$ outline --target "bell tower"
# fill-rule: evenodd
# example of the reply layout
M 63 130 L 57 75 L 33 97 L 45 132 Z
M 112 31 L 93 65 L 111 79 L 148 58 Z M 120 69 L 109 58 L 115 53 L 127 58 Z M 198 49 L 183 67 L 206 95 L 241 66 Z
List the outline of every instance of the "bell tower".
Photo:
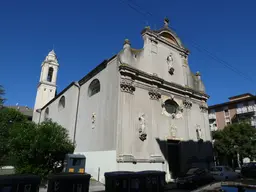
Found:
M 34 113 L 38 113 L 38 109 L 39 110 L 52 99 L 55 97 L 56 91 L 56 86 L 57 74 L 59 66 L 56 54 L 55 54 L 54 50 L 51 50 L 44 60 L 41 65 L 41 73 L 39 83 L 37 89 L 36 99 L 35 101 L 33 118 L 34 120 L 34 116 L 38 116 Z

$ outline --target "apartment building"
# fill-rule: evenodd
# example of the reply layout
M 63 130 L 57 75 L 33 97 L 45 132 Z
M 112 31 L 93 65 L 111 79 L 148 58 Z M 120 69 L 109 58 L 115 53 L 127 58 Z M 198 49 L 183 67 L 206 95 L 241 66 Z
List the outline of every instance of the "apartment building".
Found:
M 245 93 L 245 94 L 238 95 L 227 98 L 230 100 L 227 102 L 210 106 L 209 107 L 209 124 L 212 132 L 218 129 L 222 129 L 227 125 L 237 122 L 245 120 L 249 121 L 253 127 L 256 127 L 256 95 L 253 95 L 249 93 Z

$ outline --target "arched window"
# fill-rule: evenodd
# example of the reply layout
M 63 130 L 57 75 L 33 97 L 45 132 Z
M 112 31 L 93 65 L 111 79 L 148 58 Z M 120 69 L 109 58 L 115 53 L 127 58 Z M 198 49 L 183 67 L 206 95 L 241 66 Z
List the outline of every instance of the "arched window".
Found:
M 90 84 L 88 90 L 88 96 L 90 97 L 99 92 L 100 92 L 100 83 L 98 79 L 94 79 Z
M 47 80 L 48 82 L 52 82 L 53 71 L 54 71 L 53 67 L 49 67 L 48 71 Z
M 65 96 L 62 96 L 59 101 L 58 107 L 60 111 L 61 110 L 65 108 Z
M 164 106 L 167 113 L 171 114 L 175 114 L 176 113 L 178 109 L 178 104 L 173 100 L 169 99 L 165 101 Z
M 48 120 L 49 118 L 49 108 L 46 108 L 44 116 L 45 116 L 45 120 Z

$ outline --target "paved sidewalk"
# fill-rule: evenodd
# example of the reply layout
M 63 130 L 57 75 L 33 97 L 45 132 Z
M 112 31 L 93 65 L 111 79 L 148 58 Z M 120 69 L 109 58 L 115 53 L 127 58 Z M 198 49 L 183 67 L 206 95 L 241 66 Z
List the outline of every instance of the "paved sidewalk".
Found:
M 95 180 L 90 180 L 89 192 L 104 192 L 105 190 L 105 186 L 101 183 Z

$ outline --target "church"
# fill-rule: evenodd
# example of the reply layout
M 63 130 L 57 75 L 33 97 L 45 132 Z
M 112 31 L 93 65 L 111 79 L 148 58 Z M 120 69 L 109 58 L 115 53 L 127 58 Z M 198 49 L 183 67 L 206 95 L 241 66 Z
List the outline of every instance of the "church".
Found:
M 71 139 L 76 145 L 75 154 L 83 154 L 87 157 L 85 171 L 104 184 L 104 173 L 111 171 L 129 171 L 158 170 L 165 171 L 167 181 L 174 179 L 181 173 L 194 166 L 208 166 L 212 156 L 211 137 L 208 119 L 208 110 L 207 101 L 209 97 L 206 92 L 199 72 L 193 73 L 190 69 L 188 62 L 189 50 L 185 48 L 181 41 L 174 31 L 169 28 L 169 20 L 165 18 L 163 27 L 158 30 L 153 30 L 146 26 L 141 32 L 144 44 L 142 49 L 133 49 L 129 40 L 125 39 L 122 50 L 118 54 L 106 59 L 81 79 L 70 84 L 61 93 L 56 93 L 56 84 L 59 65 L 55 52 L 51 51 L 46 57 L 41 66 L 41 74 L 37 91 L 33 115 L 33 122 L 40 123 L 48 119 L 60 124 L 68 130 Z M 206 147 L 199 147 L 207 142 Z

